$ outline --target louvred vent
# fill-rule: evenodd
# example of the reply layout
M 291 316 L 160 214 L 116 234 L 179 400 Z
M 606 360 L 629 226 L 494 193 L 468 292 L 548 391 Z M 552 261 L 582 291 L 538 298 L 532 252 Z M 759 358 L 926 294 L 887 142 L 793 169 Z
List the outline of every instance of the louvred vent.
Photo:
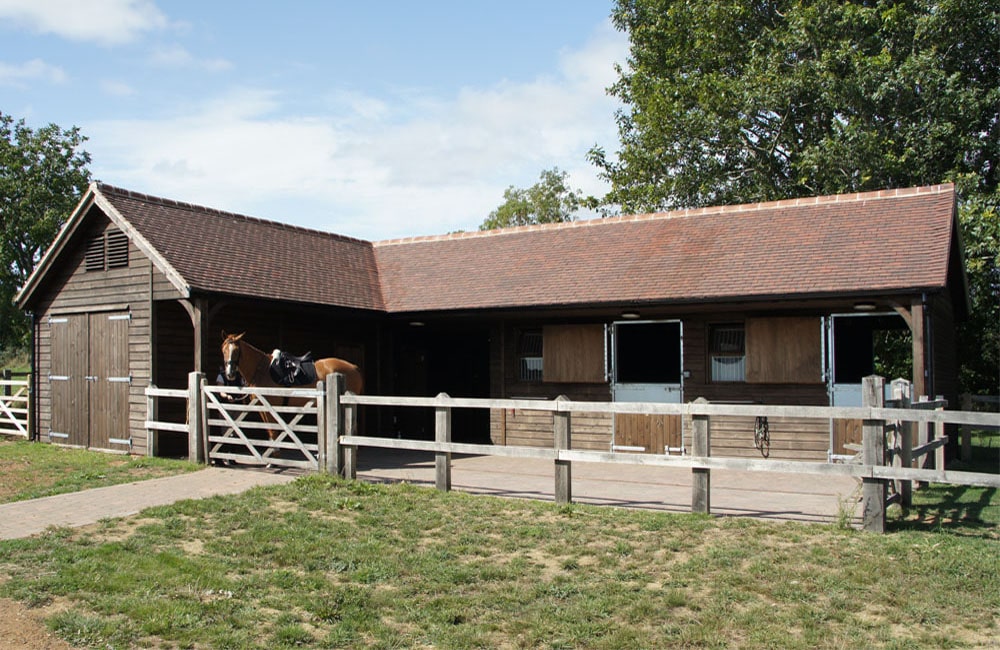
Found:
M 107 242 L 107 268 L 119 268 L 128 266 L 128 253 L 129 249 L 128 242 L 128 237 L 120 230 L 111 231 L 106 234 Z
M 113 268 L 127 267 L 129 261 L 128 248 L 128 236 L 120 230 L 113 230 L 92 239 L 88 244 L 85 253 L 85 265 L 86 271 L 101 271 Z

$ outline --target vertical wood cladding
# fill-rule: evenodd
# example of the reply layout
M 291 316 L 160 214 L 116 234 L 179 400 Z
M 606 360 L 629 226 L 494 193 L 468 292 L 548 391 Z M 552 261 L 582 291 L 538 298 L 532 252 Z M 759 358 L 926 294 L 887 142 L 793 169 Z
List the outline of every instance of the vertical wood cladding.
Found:
M 39 323 L 36 353 L 39 373 L 39 430 L 43 439 L 48 439 L 51 431 L 74 434 L 72 438 L 54 438 L 50 441 L 144 454 L 146 447 L 144 388 L 149 384 L 151 366 L 150 343 L 150 294 L 151 274 L 157 273 L 150 262 L 132 242 L 122 240 L 123 234 L 98 209 L 92 208 L 78 231 L 68 243 L 59 260 L 46 277 L 35 308 L 35 316 Z M 84 364 L 91 376 L 101 376 L 100 387 L 95 379 L 87 392 L 86 423 L 78 403 L 83 390 L 72 391 L 77 397 L 68 399 L 64 394 L 72 388 L 58 377 L 76 374 Z M 68 363 L 74 366 L 72 374 L 53 366 L 54 351 L 57 364 Z M 125 440 L 132 439 L 132 448 L 110 443 L 110 439 Z M 62 330 L 68 320 L 76 325 L 74 331 Z M 102 243 L 102 254 L 96 255 L 96 242 Z M 87 270 L 88 250 L 91 270 Z M 115 314 L 121 319 L 108 320 Z

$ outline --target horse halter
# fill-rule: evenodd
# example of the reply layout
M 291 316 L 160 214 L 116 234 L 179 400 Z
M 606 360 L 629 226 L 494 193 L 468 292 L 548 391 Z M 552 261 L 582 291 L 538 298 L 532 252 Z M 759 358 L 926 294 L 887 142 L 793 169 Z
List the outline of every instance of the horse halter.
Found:
M 228 354 L 225 359 L 224 370 L 225 376 L 227 380 L 232 381 L 236 379 L 239 373 L 239 361 L 241 349 L 239 343 L 235 341 L 227 341 L 224 343 L 224 348 L 228 349 Z

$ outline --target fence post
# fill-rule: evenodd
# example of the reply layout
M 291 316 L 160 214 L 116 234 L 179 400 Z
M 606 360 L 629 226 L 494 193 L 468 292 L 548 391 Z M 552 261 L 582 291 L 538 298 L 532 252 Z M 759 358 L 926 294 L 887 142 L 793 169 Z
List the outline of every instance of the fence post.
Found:
M 435 406 L 435 441 L 439 443 L 450 443 L 452 436 L 452 419 L 451 408 L 447 406 Z M 435 452 L 435 468 L 436 486 L 439 491 L 451 491 L 451 452 Z M 437 400 L 447 400 L 449 397 L 447 393 L 442 392 L 437 395 Z
M 555 463 L 555 502 L 561 504 L 567 504 L 572 502 L 572 471 L 571 460 L 559 460 L 558 451 L 571 449 L 571 412 L 556 410 L 554 414 L 554 446 L 557 456 Z M 569 401 L 565 395 L 561 395 L 554 401 L 559 402 Z
M 157 413 L 158 409 L 158 402 L 157 397 L 147 392 L 146 397 L 146 402 L 147 408 L 146 417 L 147 421 L 151 422 L 158 421 Z M 156 456 L 158 452 L 158 431 L 153 428 L 147 428 L 147 456 Z M 148 388 L 155 390 L 157 385 L 150 383 Z
M 38 432 L 36 431 L 35 420 L 37 416 L 36 409 L 36 400 L 37 394 L 35 386 L 36 375 L 32 372 L 28 372 L 25 377 L 27 383 L 26 400 L 26 407 L 27 411 L 26 420 L 27 433 L 29 441 L 36 441 L 40 440 Z
M 946 467 L 946 444 L 942 444 L 935 449 L 935 468 L 943 477 Z M 934 425 L 934 440 L 946 438 L 946 431 L 944 422 L 936 422 Z M 940 402 L 944 402 L 944 396 L 938 395 L 935 399 Z M 944 406 L 939 406 L 934 410 L 939 411 L 944 411 Z
M 711 470 L 707 468 L 692 468 L 692 512 L 707 514 L 711 512 L 710 486 Z M 710 457 L 710 421 L 708 415 L 692 415 L 692 452 L 695 457 Z M 709 403 L 704 397 L 697 398 L 694 403 Z
M 357 458 L 358 450 L 356 446 L 352 445 L 342 445 L 339 452 L 342 456 L 343 462 L 343 477 L 354 480 L 356 478 L 357 468 Z M 357 431 L 358 415 L 358 407 L 355 405 L 346 405 L 343 409 L 343 435 L 348 437 L 356 435 Z
M 316 400 L 317 451 L 317 471 L 325 474 L 327 465 L 327 442 L 329 425 L 327 423 L 327 416 L 328 412 L 326 404 L 327 398 L 329 393 L 327 387 L 330 382 L 325 378 L 316 382 L 315 387 L 317 391 Z
M 972 458 L 971 445 L 971 435 L 972 427 L 969 425 L 961 425 L 961 450 L 960 457 L 962 462 L 966 463 L 970 462 Z M 968 393 L 963 393 L 960 397 L 960 409 L 963 411 L 972 411 L 972 396 Z
M 913 427 L 913 423 L 900 421 L 897 424 L 897 435 L 901 444 L 899 449 L 900 454 L 898 462 L 894 457 L 893 466 L 912 468 Z M 910 382 L 904 379 L 897 379 L 892 381 L 892 389 L 893 399 L 897 401 L 897 408 L 909 409 L 911 405 L 911 392 L 912 386 Z M 912 481 L 906 480 L 898 480 L 901 507 L 908 508 L 912 505 Z
M 5 381 L 12 381 L 12 371 L 9 369 L 3 369 L 2 374 L 2 379 Z M 11 386 L 8 384 L 3 384 L 2 391 L 4 396 L 11 396 Z
M 885 529 L 886 499 L 886 482 L 881 479 L 862 477 L 862 526 L 865 531 L 883 533 Z M 885 420 L 864 419 L 862 429 L 862 463 L 867 467 L 884 465 L 885 456 Z M 877 376 L 868 376 L 863 378 L 862 398 L 862 407 L 882 408 L 884 401 L 884 378 Z
M 206 439 L 202 405 L 203 399 L 201 387 L 205 377 L 204 373 L 196 371 L 189 373 L 188 390 L 188 403 L 187 416 L 189 436 L 188 446 L 189 452 L 189 458 L 190 462 L 202 463 L 206 462 L 205 453 L 205 443 Z
M 325 466 L 321 469 L 329 474 L 340 475 L 343 462 L 341 451 L 340 438 L 344 429 L 344 411 L 341 404 L 341 398 L 346 388 L 346 378 L 341 372 L 327 375 L 325 386 L 326 395 L 325 404 Z

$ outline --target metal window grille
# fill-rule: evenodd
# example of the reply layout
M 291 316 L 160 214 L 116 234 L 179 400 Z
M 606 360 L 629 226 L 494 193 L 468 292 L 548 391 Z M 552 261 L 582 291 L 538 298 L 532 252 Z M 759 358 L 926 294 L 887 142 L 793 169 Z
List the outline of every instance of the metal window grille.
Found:
M 741 325 L 732 325 L 712 327 L 710 353 L 711 380 L 721 382 L 740 382 L 745 381 L 745 367 L 746 363 L 745 348 L 745 328 Z
M 528 330 L 520 333 L 520 337 L 518 345 L 518 377 L 519 381 L 540 382 L 543 378 L 543 338 L 541 330 Z

